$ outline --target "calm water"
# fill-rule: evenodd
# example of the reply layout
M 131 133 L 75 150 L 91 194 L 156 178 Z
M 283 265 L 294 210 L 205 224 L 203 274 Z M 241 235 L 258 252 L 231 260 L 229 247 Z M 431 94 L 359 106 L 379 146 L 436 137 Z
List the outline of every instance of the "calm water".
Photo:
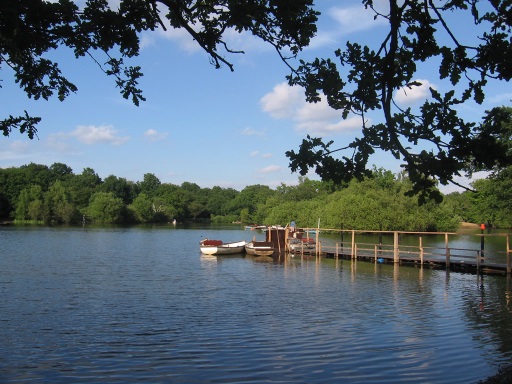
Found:
M 227 382 L 326 383 L 334 382 L 365 383 L 427 382 L 432 383 L 475 383 L 492 375 L 501 367 L 512 364 L 512 309 L 510 285 L 504 277 L 475 275 L 360 262 L 291 258 L 280 264 L 259 262 L 248 256 L 202 256 L 197 245 L 201 237 L 220 238 L 226 241 L 252 238 L 253 232 L 243 230 L 159 228 L 101 229 L 87 228 L 24 228 L 0 227 L 0 383 L 79 382 L 223 383 Z

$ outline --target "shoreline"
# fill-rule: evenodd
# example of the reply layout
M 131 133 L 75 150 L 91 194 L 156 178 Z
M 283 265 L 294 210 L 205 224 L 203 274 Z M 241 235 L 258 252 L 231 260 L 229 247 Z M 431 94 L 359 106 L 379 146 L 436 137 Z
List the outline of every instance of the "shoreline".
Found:
M 486 379 L 479 381 L 478 384 L 507 384 L 512 383 L 512 365 L 507 367 L 499 369 L 498 373 Z

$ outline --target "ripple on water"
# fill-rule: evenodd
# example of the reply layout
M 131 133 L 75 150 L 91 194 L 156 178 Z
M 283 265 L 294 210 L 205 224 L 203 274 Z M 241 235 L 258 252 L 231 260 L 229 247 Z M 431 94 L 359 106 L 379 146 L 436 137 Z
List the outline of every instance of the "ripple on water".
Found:
M 314 382 L 389 383 L 393 382 L 468 383 L 490 376 L 499 364 L 511 361 L 511 338 L 510 312 L 502 279 L 491 277 L 480 280 L 475 276 L 412 268 L 344 261 L 293 259 L 282 264 L 262 263 L 241 256 L 222 258 L 200 256 L 197 247 L 199 231 L 146 231 L 130 229 L 110 232 L 44 231 L 45 241 L 39 244 L 37 233 L 12 233 L 3 237 L 3 244 L 15 241 L 20 257 L 0 257 L 0 382 L 148 382 L 157 383 L 180 382 L 266 382 L 307 383 Z

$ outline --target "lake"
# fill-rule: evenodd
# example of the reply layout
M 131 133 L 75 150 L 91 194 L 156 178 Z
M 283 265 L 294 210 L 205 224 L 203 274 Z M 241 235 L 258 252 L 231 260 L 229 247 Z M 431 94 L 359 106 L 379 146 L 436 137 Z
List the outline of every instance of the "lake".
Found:
M 204 256 L 198 251 L 201 238 L 219 238 L 225 241 L 263 239 L 263 234 L 234 227 L 183 228 L 179 226 L 107 228 L 0 227 L 0 383 L 88 383 L 92 382 L 113 383 L 146 382 L 157 383 L 327 383 L 336 382 L 359 383 L 476 383 L 512 364 L 512 298 L 509 280 L 502 276 L 485 276 L 388 264 L 376 264 L 359 261 L 289 257 L 282 263 L 264 262 L 249 256 Z

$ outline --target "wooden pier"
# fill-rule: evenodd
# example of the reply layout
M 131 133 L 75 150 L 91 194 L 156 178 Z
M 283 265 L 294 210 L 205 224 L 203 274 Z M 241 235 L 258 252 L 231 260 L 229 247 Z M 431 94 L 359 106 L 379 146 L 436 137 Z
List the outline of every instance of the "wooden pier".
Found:
M 315 231 L 316 241 L 316 248 L 295 253 L 318 257 L 337 258 L 351 260 L 361 260 L 376 263 L 393 263 L 414 265 L 477 273 L 511 275 L 512 269 L 512 259 L 509 233 L 485 234 L 472 234 L 445 232 L 376 231 L 346 230 L 323 228 L 304 228 L 303 230 L 311 232 Z M 505 243 L 503 249 L 497 250 L 484 249 L 485 240 L 491 237 L 503 237 Z M 473 239 L 472 243 L 480 246 L 473 248 L 458 248 L 454 243 L 458 240 L 452 240 L 456 237 L 467 236 Z M 319 233 L 338 233 L 344 241 L 322 243 Z M 285 229 L 282 234 L 276 232 L 273 239 L 278 239 L 279 250 L 288 251 L 281 246 L 287 243 L 289 231 Z M 444 240 L 442 246 L 425 246 L 426 240 L 429 236 L 442 236 Z M 362 235 L 372 235 L 367 237 L 377 237 L 379 241 L 375 242 L 366 242 L 356 239 Z M 409 237 L 408 245 L 403 244 L 401 240 L 405 236 Z M 416 240 L 416 245 L 410 245 L 411 237 Z

